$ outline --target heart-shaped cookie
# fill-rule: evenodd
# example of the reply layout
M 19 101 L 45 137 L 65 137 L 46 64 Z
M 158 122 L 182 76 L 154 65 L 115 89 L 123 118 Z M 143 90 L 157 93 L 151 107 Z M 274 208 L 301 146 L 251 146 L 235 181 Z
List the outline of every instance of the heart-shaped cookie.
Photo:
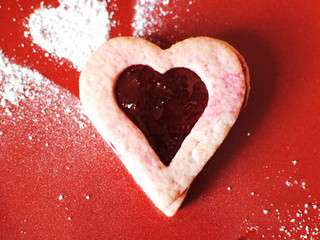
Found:
M 248 70 L 244 61 L 238 52 L 225 42 L 207 37 L 199 37 L 187 39 L 176 44 L 165 50 L 145 40 L 131 37 L 120 37 L 109 40 L 98 49 L 89 60 L 80 77 L 80 96 L 85 112 L 104 139 L 112 147 L 135 180 L 158 208 L 168 216 L 173 216 L 181 204 L 191 183 L 220 145 L 236 120 L 245 100 L 249 90 L 249 79 Z M 208 94 L 208 103 L 200 117 L 182 143 L 168 167 L 163 164 L 140 129 L 131 121 L 118 105 L 115 94 L 115 88 L 118 78 L 123 71 L 133 65 L 147 65 L 162 74 L 173 68 L 185 68 L 189 69 L 198 75 L 206 86 Z

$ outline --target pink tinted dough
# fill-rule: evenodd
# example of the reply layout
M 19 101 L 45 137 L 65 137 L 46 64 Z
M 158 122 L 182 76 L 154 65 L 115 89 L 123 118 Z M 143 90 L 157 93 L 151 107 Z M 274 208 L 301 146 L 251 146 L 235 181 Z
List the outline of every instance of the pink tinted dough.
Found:
M 247 94 L 249 77 L 247 68 L 241 56 L 230 46 L 225 42 L 211 38 L 205 37 L 190 38 L 173 45 L 170 49 L 163 50 L 146 40 L 130 37 L 113 38 L 101 46 L 98 50 L 89 60 L 80 77 L 80 99 L 89 118 L 102 136 L 114 149 L 122 162 L 138 184 L 155 205 L 167 216 L 173 216 L 181 205 L 191 183 L 222 142 L 237 118 Z M 209 97 L 207 106 L 176 154 L 168 167 L 164 166 L 142 133 L 127 117 L 118 106 L 113 91 L 117 78 L 122 71 L 128 67 L 137 64 L 147 65 L 162 74 L 172 68 L 183 67 L 194 71 L 206 85 Z

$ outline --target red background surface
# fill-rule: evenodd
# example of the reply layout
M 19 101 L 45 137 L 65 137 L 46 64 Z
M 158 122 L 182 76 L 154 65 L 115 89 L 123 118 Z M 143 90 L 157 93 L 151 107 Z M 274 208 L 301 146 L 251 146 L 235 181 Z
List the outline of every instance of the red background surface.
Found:
M 228 41 L 240 51 L 248 62 L 252 79 L 252 92 L 247 106 L 224 143 L 195 181 L 184 204 L 175 217 L 167 218 L 154 208 L 101 139 L 88 137 L 96 131 L 90 126 L 83 130 L 71 129 L 70 121 L 66 118 L 62 124 L 51 123 L 50 132 L 42 129 L 49 124 L 46 119 L 36 124 L 26 119 L 13 123 L 0 116 L 1 128 L 4 133 L 0 140 L 0 239 L 231 239 L 299 239 L 301 234 L 306 234 L 305 226 L 312 228 L 319 226 L 319 211 L 315 209 L 310 210 L 297 220 L 296 213 L 299 209 L 304 209 L 304 204 L 320 201 L 319 163 L 320 121 L 320 74 L 319 69 L 320 47 L 320 6 L 318 1 L 227 1 L 195 0 L 191 6 L 187 1 L 177 0 L 168 6 L 179 17 L 173 20 L 171 16 L 163 17 L 164 25 L 154 33 L 151 39 L 165 46 L 190 36 L 208 35 Z M 36 53 L 32 53 L 31 40 L 23 36 L 25 19 L 32 11 L 30 1 L 10 1 L 0 0 L 0 46 L 8 57 L 16 57 L 16 62 L 37 70 L 50 79 L 78 96 L 78 72 L 67 63 L 61 66 L 58 60 L 44 59 L 44 51 L 39 48 Z M 117 8 L 110 4 L 119 23 L 112 31 L 112 36 L 133 34 L 130 25 L 133 13 L 133 1 L 117 0 Z M 297 180 L 298 184 L 291 187 L 284 185 L 287 180 Z M 291 237 L 281 231 L 281 225 L 291 230 Z M 37 141 L 28 142 L 27 136 L 31 132 Z M 300 225 L 304 228 L 296 233 L 292 229 Z M 44 141 L 50 142 L 48 149 L 43 148 Z M 32 5 L 37 8 L 40 1 L 32 1 Z M 63 202 L 57 199 L 61 192 L 64 196 Z M 300 186 L 302 181 L 306 181 L 306 190 Z M 86 194 L 90 194 L 90 200 L 85 199 Z M 268 214 L 263 214 L 263 209 L 268 209 Z M 296 167 L 291 161 L 297 159 Z M 26 47 L 20 47 L 20 43 L 25 43 Z M 296 222 L 289 222 L 294 217 Z

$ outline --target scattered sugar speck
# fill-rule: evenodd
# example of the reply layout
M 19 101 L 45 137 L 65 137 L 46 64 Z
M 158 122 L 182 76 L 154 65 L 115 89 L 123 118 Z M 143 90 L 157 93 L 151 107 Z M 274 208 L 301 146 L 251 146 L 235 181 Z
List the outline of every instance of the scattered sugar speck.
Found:
M 60 201 L 62 201 L 64 199 L 64 195 L 63 194 L 59 194 L 58 199 Z
M 263 209 L 262 211 L 264 215 L 265 215 L 269 214 L 270 210 L 268 209 Z
M 287 181 L 286 179 L 285 184 L 287 187 L 292 187 L 294 185 L 288 180 Z
M 5 115 L 10 117 L 11 115 L 12 117 L 12 112 L 8 109 L 10 108 L 5 108 L 4 116 Z

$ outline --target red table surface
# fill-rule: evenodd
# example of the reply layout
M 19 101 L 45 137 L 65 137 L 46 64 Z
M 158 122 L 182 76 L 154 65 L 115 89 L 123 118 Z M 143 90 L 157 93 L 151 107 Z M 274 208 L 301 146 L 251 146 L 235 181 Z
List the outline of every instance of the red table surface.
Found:
M 315 230 L 320 224 L 320 213 L 316 203 L 320 200 L 319 163 L 320 147 L 320 66 L 320 6 L 318 1 L 261 1 L 257 0 L 241 1 L 194 0 L 190 5 L 189 1 L 175 0 L 168 7 L 179 17 L 172 19 L 172 15 L 163 18 L 163 25 L 151 36 L 152 40 L 165 46 L 188 37 L 204 35 L 220 38 L 229 42 L 243 54 L 249 65 L 252 81 L 252 90 L 247 107 L 241 114 L 234 127 L 218 151 L 195 180 L 182 207 L 173 218 L 167 218 L 154 208 L 91 125 L 83 129 L 73 127 L 70 119 L 66 116 L 58 123 L 45 118 L 35 123 L 31 120 L 37 111 L 26 108 L 25 119 L 13 121 L 4 116 L 0 116 L 2 135 L 0 141 L 0 239 L 226 239 L 303 239 L 304 234 L 309 239 L 320 239 Z M 38 47 L 36 53 L 32 53 L 31 39 L 23 36 L 25 20 L 33 10 L 29 6 L 40 7 L 40 1 L 12 1 L 0 0 L 0 47 L 8 57 L 15 57 L 16 63 L 35 69 L 51 80 L 70 91 L 78 97 L 78 72 L 67 63 L 60 67 L 59 60 L 44 58 L 45 51 Z M 119 21 L 112 31 L 112 36 L 132 34 L 131 25 L 134 1 L 118 0 L 109 5 L 115 12 L 114 19 Z M 290 187 L 286 186 L 285 181 L 297 182 Z M 64 196 L 63 200 L 58 200 L 60 193 Z M 33 141 L 27 140 L 32 133 Z M 297 160 L 297 165 L 292 164 L 292 160 Z M 45 141 L 50 144 L 44 149 Z

